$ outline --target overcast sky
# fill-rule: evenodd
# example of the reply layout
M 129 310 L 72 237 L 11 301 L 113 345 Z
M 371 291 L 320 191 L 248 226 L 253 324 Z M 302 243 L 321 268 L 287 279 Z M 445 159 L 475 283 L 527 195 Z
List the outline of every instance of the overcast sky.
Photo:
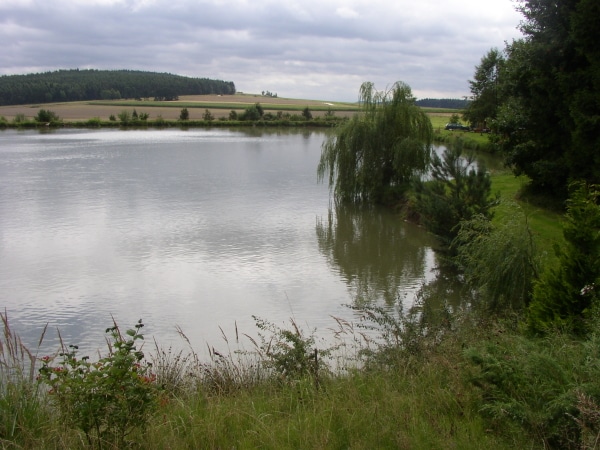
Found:
M 520 37 L 516 28 L 523 17 L 515 11 L 514 0 L 0 0 L 0 74 L 20 74 L 60 69 L 86 68 L 146 70 L 233 81 L 238 91 L 256 93 L 268 90 L 282 97 L 355 101 L 362 81 L 373 81 L 377 89 L 384 89 L 399 80 L 408 83 L 417 98 L 460 98 L 469 94 L 468 82 L 484 54 L 492 47 L 504 48 L 504 42 Z

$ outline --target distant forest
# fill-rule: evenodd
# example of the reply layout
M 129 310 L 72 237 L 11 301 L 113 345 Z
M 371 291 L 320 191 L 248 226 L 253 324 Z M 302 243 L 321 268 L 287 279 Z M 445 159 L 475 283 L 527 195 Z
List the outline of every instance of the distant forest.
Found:
M 437 108 L 456 109 L 465 109 L 468 105 L 470 101 L 463 99 L 433 99 L 428 98 L 424 99 L 416 100 L 416 104 L 421 107 Z
M 94 100 L 141 98 L 151 98 L 157 100 L 176 100 L 181 95 L 221 94 L 225 95 L 237 93 L 233 82 L 200 78 L 194 78 L 164 73 L 124 70 L 85 70 L 73 69 L 25 75 L 8 75 L 0 76 L 0 105 L 7 105 Z

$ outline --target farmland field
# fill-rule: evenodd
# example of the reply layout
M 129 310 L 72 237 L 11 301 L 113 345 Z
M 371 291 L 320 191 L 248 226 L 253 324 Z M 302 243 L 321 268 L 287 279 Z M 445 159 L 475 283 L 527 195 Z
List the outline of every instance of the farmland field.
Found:
M 293 114 L 300 114 L 303 109 L 308 107 L 314 116 L 324 115 L 327 111 L 331 110 L 339 117 L 351 116 L 357 109 L 357 105 L 350 103 L 299 99 L 277 98 L 251 94 L 237 94 L 232 96 L 210 95 L 182 96 L 178 101 L 166 102 L 157 102 L 150 100 L 115 100 L 74 102 L 25 105 L 0 106 L 0 115 L 10 121 L 19 114 L 23 114 L 27 118 L 33 118 L 40 109 L 47 109 L 54 112 L 65 121 L 80 121 L 95 118 L 107 121 L 111 115 L 117 116 L 123 109 L 131 111 L 135 108 L 138 113 L 148 113 L 151 120 L 159 116 L 166 120 L 178 120 L 181 108 L 188 108 L 191 120 L 200 120 L 206 109 L 210 110 L 215 118 L 227 117 L 232 109 L 240 113 L 247 107 L 259 102 L 266 112 L 274 112 L 281 111 Z

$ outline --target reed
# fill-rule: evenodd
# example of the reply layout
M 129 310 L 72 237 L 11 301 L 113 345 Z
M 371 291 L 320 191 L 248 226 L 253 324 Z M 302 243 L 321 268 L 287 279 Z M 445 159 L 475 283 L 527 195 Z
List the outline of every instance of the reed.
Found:
M 47 327 L 43 331 L 37 344 L 37 349 L 30 350 L 10 327 L 7 311 L 0 313 L 0 320 L 2 324 L 2 335 L 0 341 L 0 443 L 4 449 L 6 443 L 12 443 L 16 445 L 25 445 L 29 442 L 36 440 L 42 433 L 48 419 L 47 405 L 36 381 L 38 356 L 38 352 L 43 342 Z

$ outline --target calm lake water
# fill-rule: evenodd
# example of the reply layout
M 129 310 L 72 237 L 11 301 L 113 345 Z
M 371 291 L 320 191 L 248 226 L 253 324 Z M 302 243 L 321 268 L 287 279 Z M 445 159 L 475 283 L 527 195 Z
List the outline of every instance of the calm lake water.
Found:
M 50 327 L 44 342 L 56 348 L 58 327 L 66 344 L 77 344 L 86 349 L 103 348 L 104 329 L 112 324 L 111 314 L 124 329 L 143 318 L 146 336 L 153 336 L 163 345 L 180 342 L 175 326 L 181 327 L 196 349 L 222 345 L 221 331 L 233 338 L 236 323 L 240 333 L 255 334 L 253 314 L 283 327 L 292 316 L 300 326 L 324 333 L 335 324 L 331 316 L 352 320 L 353 312 L 343 304 L 367 302 L 392 305 L 397 301 L 410 302 L 425 279 L 431 279 L 435 263 L 430 236 L 386 211 L 356 211 L 332 208 L 327 185 L 317 184 L 316 169 L 326 132 L 305 131 L 225 130 L 114 130 L 0 131 L 0 308 L 7 311 L 10 323 L 30 346 L 36 343 L 46 322 Z

